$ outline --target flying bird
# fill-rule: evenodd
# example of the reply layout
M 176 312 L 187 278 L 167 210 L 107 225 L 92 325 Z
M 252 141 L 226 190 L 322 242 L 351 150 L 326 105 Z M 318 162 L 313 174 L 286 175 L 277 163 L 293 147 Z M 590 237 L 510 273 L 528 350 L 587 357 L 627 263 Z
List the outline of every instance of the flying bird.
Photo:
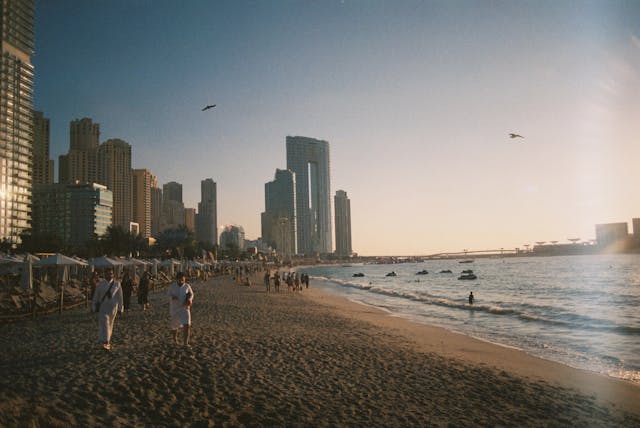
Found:
M 202 111 L 205 111 L 212 108 L 216 107 L 216 104 L 212 104 L 214 105 L 208 105 L 203 108 L 202 107 Z
M 518 138 L 524 138 L 524 137 L 518 134 L 512 133 L 510 133 L 509 136 L 511 139 Z

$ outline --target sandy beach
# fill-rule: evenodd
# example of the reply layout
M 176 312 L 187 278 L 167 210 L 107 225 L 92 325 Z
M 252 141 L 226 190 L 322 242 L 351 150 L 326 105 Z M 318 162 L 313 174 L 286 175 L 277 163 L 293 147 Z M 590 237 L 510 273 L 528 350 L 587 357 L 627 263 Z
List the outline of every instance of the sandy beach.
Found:
M 373 308 L 358 305 L 312 289 L 297 293 L 266 293 L 264 286 L 239 287 L 227 276 L 194 285 L 192 347 L 172 346 L 168 325 L 168 303 L 162 292 L 150 294 L 151 310 L 144 312 L 137 307 L 117 319 L 110 353 L 99 348 L 96 316 L 82 307 L 57 316 L 0 325 L 0 426 L 435 426 L 640 426 L 640 386 L 531 357 L 519 351 L 493 345 L 436 328 L 410 323 Z

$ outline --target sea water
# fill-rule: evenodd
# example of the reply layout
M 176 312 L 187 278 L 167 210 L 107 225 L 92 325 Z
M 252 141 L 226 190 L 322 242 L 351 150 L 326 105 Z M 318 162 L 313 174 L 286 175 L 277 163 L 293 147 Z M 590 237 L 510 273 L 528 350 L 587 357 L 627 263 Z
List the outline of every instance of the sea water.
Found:
M 301 269 L 312 277 L 311 286 L 325 289 L 354 301 L 378 307 L 414 322 L 433 325 L 494 343 L 517 348 L 535 356 L 572 366 L 640 383 L 640 255 L 592 255 L 587 256 L 481 258 L 463 264 L 456 260 L 431 260 L 420 263 L 317 266 Z M 461 271 L 471 268 L 478 277 L 474 280 L 460 280 Z M 471 291 L 475 297 L 474 305 L 469 305 L 468 296 Z M 353 277 L 354 273 L 363 273 L 365 277 Z M 416 275 L 421 270 L 429 271 L 424 275 Z M 397 276 L 385 276 L 393 270 Z M 453 273 L 440 273 L 448 269 Z

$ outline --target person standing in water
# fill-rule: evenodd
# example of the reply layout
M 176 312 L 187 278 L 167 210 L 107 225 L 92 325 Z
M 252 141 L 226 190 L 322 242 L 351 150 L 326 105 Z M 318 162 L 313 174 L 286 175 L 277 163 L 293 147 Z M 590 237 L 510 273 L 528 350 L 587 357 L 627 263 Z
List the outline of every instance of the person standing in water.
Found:
M 474 297 L 473 292 L 470 292 L 468 299 L 469 305 L 473 305 L 474 303 Z

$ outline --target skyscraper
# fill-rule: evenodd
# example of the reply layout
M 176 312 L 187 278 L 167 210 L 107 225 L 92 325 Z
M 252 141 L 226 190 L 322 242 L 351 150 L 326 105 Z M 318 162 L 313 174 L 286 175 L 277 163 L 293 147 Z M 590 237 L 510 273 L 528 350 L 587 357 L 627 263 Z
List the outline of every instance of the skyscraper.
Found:
M 332 236 L 331 219 L 329 142 L 306 137 L 294 137 L 286 136 L 287 168 L 295 173 L 296 185 L 296 200 L 297 252 L 304 254 L 327 253 L 332 252 Z
M 87 183 L 100 182 L 100 184 L 108 185 L 99 181 L 98 158 L 100 131 L 100 125 L 94 122 L 89 118 L 84 118 L 71 121 L 69 126 L 70 132 L 70 146 L 68 154 L 59 156 L 59 183 Z
M 151 188 L 151 236 L 154 237 L 160 236 L 159 235 L 162 230 L 162 202 L 163 198 L 162 191 L 163 190 L 156 186 Z
M 297 253 L 296 227 L 296 184 L 295 173 L 289 170 L 284 170 L 276 169 L 274 181 L 265 184 L 265 212 L 263 212 L 261 217 L 262 229 L 262 240 L 270 246 L 278 251 L 279 255 L 290 256 Z
M 163 185 L 162 218 L 162 223 L 161 227 L 162 231 L 169 229 L 177 229 L 179 226 L 184 225 L 184 204 L 182 198 L 182 184 L 175 182 L 170 182 Z
M 198 205 L 197 228 L 196 226 L 198 240 L 211 244 L 216 245 L 218 241 L 217 230 L 217 184 L 210 178 L 201 181 L 201 201 Z
M 0 0 L 0 43 L 2 51 L 2 59 L 0 63 L 0 153 L 0 239 L 14 243 L 18 242 L 20 233 L 29 227 L 32 194 L 33 104 L 33 91 L 34 69 L 31 63 L 31 56 L 34 51 L 34 34 L 33 29 L 34 5 L 32 0 Z
M 53 179 L 54 167 L 53 162 L 50 158 L 50 123 L 49 119 L 44 117 L 42 112 L 38 111 L 34 111 L 34 131 L 33 154 L 33 185 L 44 184 L 53 184 Z
M 132 179 L 131 156 L 131 146 L 125 141 L 118 139 L 110 139 L 100 145 L 98 151 L 98 183 L 105 185 L 113 192 L 113 225 L 120 226 L 129 232 L 130 224 L 132 217 Z
M 337 256 L 347 257 L 352 254 L 351 231 L 350 202 L 345 191 L 339 189 L 334 197 L 335 217 L 336 252 Z
M 140 235 L 144 238 L 150 238 L 152 231 L 152 188 L 158 188 L 157 177 L 152 174 L 148 169 L 134 169 L 132 173 L 133 177 L 132 182 L 133 186 L 132 191 L 132 221 L 138 223 L 140 228 Z

